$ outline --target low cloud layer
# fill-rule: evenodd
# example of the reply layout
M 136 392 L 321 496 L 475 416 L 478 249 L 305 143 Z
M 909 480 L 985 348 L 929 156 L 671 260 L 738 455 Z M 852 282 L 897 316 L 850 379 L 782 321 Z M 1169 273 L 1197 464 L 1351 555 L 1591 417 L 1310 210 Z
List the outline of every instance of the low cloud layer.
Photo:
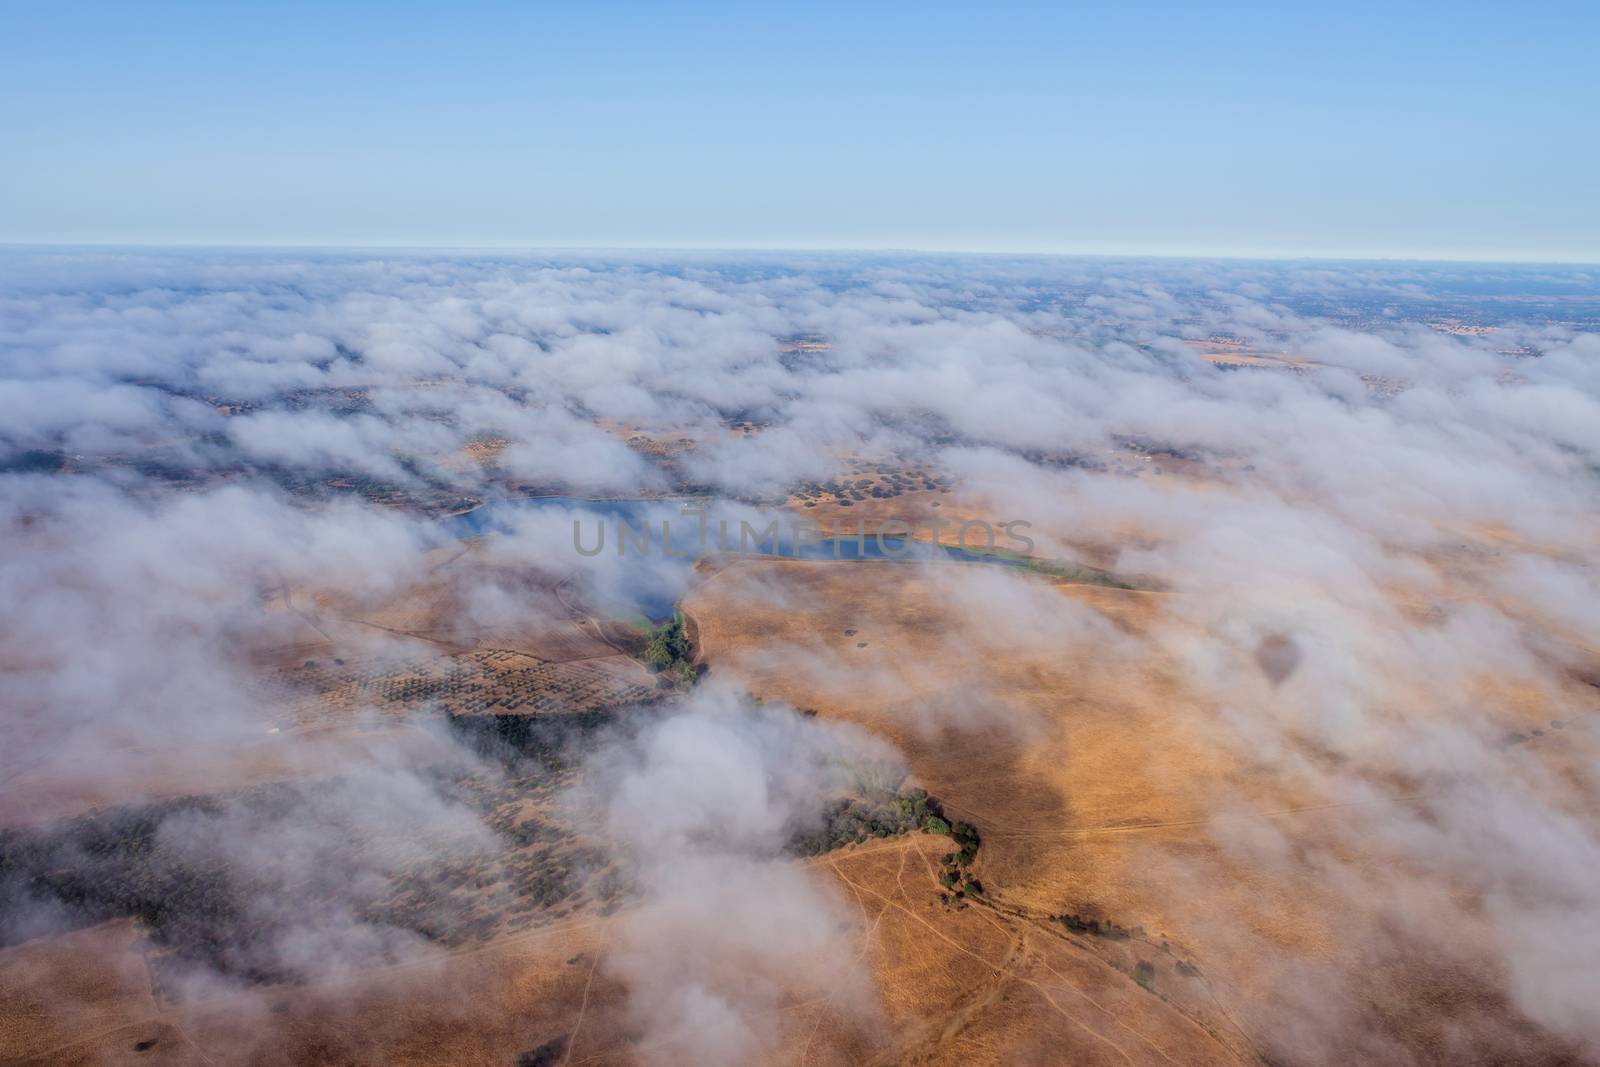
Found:
M 1140 575 L 1176 596 L 1150 644 L 1177 666 L 1204 730 L 1339 802 L 1416 798 L 1315 858 L 1322 884 L 1389 932 L 1450 956 L 1450 928 L 1472 929 L 1467 956 L 1516 1010 L 1579 1054 L 1597 1058 L 1600 835 L 1589 815 L 1600 792 L 1592 745 L 1550 763 L 1508 740 L 1510 713 L 1574 725 L 1592 717 L 1600 660 L 1600 277 L 1576 268 L 838 257 L 455 257 L 6 251 L 0 259 L 0 591 L 1 747 L 17 781 L 70 748 L 82 780 L 122 773 L 149 748 L 258 741 L 271 712 L 250 653 L 314 631 L 328 603 L 377 600 L 433 578 L 456 539 L 443 515 L 530 494 L 581 497 L 705 494 L 772 506 L 800 482 L 831 477 L 846 456 L 910 458 L 950 473 L 959 499 L 1000 519 L 1027 519 L 1041 552 Z M 781 852 L 786 839 L 863 762 L 898 768 L 897 757 L 865 734 L 759 708 L 713 684 L 679 711 L 585 753 L 592 827 L 643 892 L 605 963 L 664 1062 L 743 1063 L 774 1039 L 761 1020 L 799 988 L 862 988 L 851 910 Z M 647 585 L 671 601 L 692 577 L 684 568 L 572 552 L 571 511 L 500 512 L 483 556 L 494 565 L 566 575 L 618 613 Z M 1087 611 L 997 577 L 969 575 L 949 590 L 963 612 L 1004 618 L 994 641 L 1139 655 L 1132 639 Z M 1333 1010 L 1357 990 L 1296 968 L 1276 1010 L 1294 1062 L 1334 1062 L 1363 1017 Z M 485 626 L 552 622 L 562 611 L 485 580 L 462 600 Z M 401 775 L 395 807 L 472 836 L 471 818 Z M 1216 838 L 1229 853 L 1270 866 L 1282 843 L 1229 831 L 1219 818 Z M 798 670 L 850 671 L 799 648 L 772 652 Z M 1351 862 L 1343 845 L 1393 863 Z M 399 638 L 368 626 L 373 649 Z

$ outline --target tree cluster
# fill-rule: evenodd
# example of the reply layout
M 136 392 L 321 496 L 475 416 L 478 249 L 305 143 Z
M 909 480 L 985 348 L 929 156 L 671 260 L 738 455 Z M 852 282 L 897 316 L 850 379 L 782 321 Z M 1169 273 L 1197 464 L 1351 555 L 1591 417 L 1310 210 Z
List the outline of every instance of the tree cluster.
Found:
M 680 689 L 688 689 L 698 680 L 699 672 L 693 662 L 694 649 L 680 616 L 674 618 L 652 629 L 645 648 L 644 658 L 647 665 L 651 670 L 664 676 Z

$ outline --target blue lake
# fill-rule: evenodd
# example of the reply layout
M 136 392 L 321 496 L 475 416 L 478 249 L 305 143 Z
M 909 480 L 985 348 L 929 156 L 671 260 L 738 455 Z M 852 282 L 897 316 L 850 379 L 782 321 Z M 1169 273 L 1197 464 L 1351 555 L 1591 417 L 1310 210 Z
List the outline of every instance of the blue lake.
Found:
M 441 521 L 451 535 L 460 538 L 512 533 L 542 512 L 567 512 L 578 523 L 576 544 L 571 523 L 564 524 L 560 551 L 596 577 L 598 598 L 606 610 L 626 614 L 639 613 L 656 620 L 667 618 L 692 581 L 694 560 L 708 555 L 759 556 L 827 562 L 890 561 L 937 563 L 976 563 L 1025 568 L 1029 561 L 1015 557 L 887 535 L 876 537 L 870 526 L 863 537 L 846 528 L 842 536 L 796 540 L 795 528 L 806 520 L 794 515 L 762 514 L 709 500 L 594 500 L 566 497 L 547 497 L 496 502 Z M 686 503 L 705 508 L 703 528 L 700 515 L 682 511 Z M 663 528 L 670 523 L 670 544 L 663 545 Z M 626 537 L 626 544 L 619 552 L 619 540 Z

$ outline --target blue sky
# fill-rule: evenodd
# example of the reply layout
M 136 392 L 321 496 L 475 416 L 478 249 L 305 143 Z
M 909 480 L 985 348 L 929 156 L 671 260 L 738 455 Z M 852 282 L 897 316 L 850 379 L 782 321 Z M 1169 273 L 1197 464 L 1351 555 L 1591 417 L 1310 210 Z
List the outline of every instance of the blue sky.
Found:
M 1600 260 L 1600 4 L 1299 5 L 663 4 L 54 4 L 12 2 L 0 7 L 0 242 L 918 249 L 1103 253 Z

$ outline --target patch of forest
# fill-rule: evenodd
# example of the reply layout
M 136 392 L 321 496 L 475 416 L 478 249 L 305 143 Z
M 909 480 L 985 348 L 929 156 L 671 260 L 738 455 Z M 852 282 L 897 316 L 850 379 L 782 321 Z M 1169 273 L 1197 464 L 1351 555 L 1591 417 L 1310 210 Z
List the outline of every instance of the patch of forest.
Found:
M 588 902 L 611 908 L 627 889 L 603 856 L 548 813 L 554 794 L 571 776 L 568 742 L 524 717 L 476 717 L 466 731 L 504 760 L 498 766 L 424 771 L 420 777 L 430 791 L 417 824 L 386 808 L 385 799 L 350 779 L 264 785 L 229 793 L 126 806 L 34 829 L 0 831 L 0 945 L 128 916 L 147 932 L 158 986 L 197 967 L 248 982 L 297 981 L 329 962 L 364 966 L 391 961 L 420 939 L 449 946 L 477 941 L 569 914 Z
M 592 710 L 558 715 L 494 714 L 471 714 L 449 715 L 445 719 L 453 735 L 476 754 L 510 768 L 535 769 L 548 773 L 568 772 L 581 762 L 583 742 L 616 718 L 610 710 Z
M 642 657 L 648 668 L 679 689 L 689 689 L 699 678 L 700 671 L 694 664 L 694 648 L 681 615 L 651 629 Z
M 950 866 L 964 870 L 976 858 L 979 842 L 977 831 L 965 823 L 949 821 L 937 799 L 919 786 L 897 791 L 869 791 L 856 795 L 838 798 L 828 805 L 818 823 L 796 832 L 790 840 L 790 852 L 802 856 L 813 856 L 875 838 L 885 838 L 918 831 L 951 836 L 959 848 L 947 858 Z

